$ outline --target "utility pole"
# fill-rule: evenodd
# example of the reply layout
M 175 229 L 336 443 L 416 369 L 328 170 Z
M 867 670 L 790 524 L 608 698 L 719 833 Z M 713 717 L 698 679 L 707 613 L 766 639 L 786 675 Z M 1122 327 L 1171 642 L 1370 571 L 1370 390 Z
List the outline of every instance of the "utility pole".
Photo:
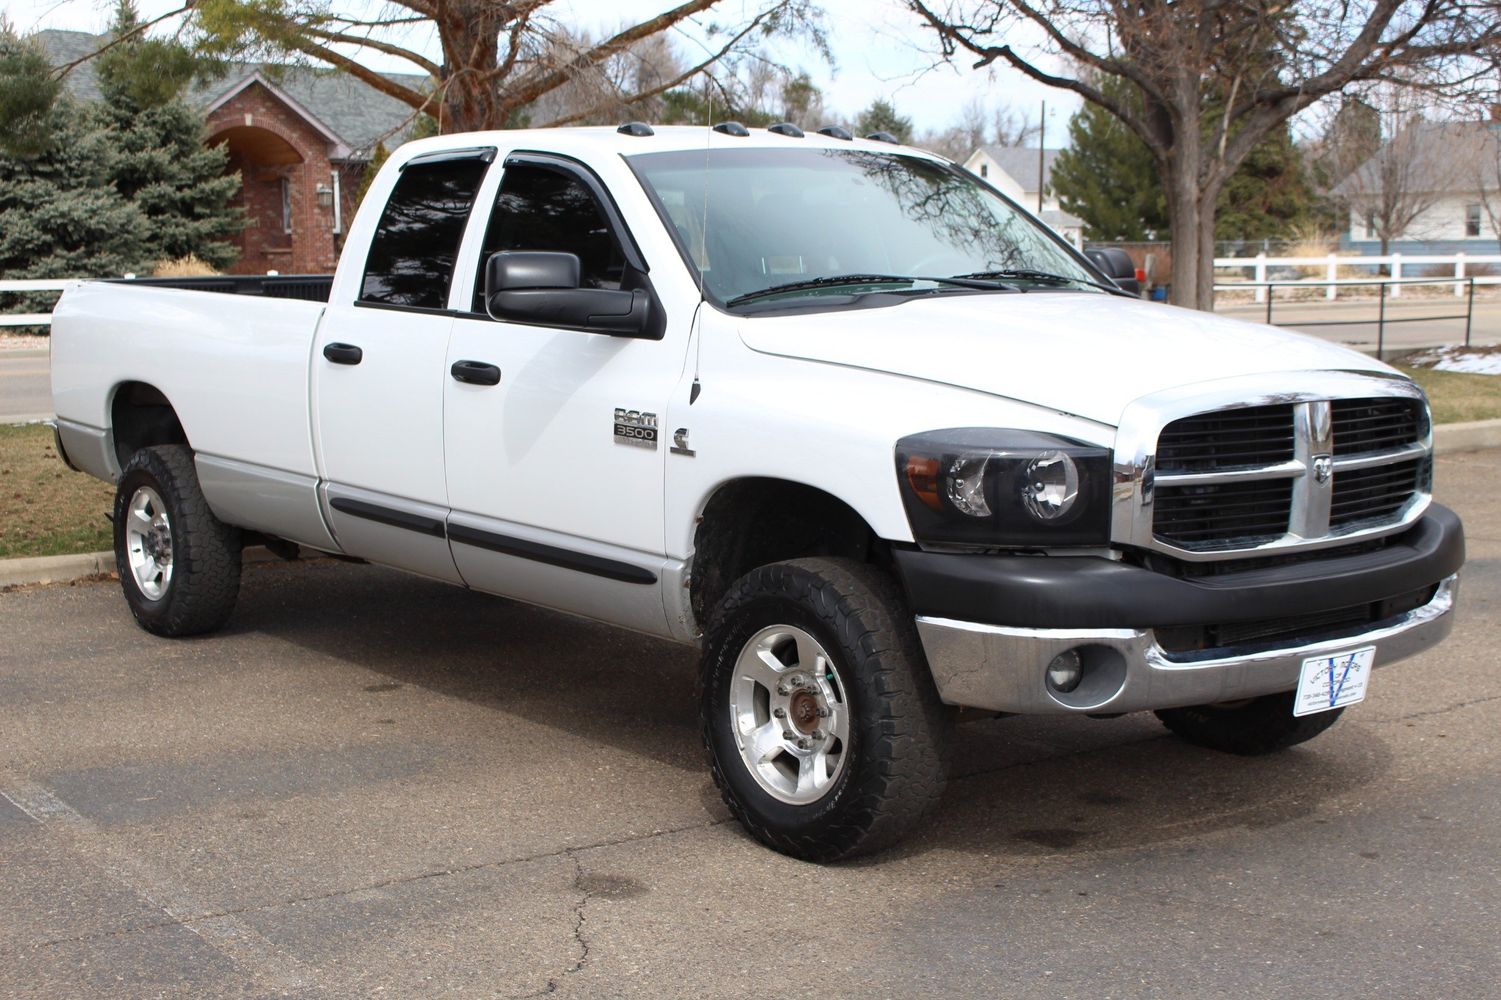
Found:
M 1043 210 L 1044 193 L 1045 185 L 1044 180 L 1045 154 L 1046 102 L 1044 99 L 1041 103 L 1041 112 L 1039 130 L 1038 182 L 1038 201 L 1037 208 L 1039 215 Z

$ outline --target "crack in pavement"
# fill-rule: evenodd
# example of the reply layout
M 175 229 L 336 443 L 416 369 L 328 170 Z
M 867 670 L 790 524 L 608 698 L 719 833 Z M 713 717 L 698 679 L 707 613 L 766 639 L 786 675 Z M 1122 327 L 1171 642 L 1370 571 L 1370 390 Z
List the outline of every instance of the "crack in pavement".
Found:
M 660 830 L 647 834 L 616 838 L 529 855 L 398 877 L 317 894 L 293 897 L 245 907 L 206 911 L 188 915 L 169 914 L 171 919 L 144 923 L 111 931 L 52 939 L 34 943 L 31 947 L 40 948 L 120 937 L 162 928 L 273 910 L 305 903 L 315 903 L 430 879 L 503 868 L 564 857 L 572 859 L 579 873 L 575 877 L 575 888 L 585 892 L 586 899 L 579 906 L 586 902 L 588 894 L 579 883 L 583 876 L 582 864 L 577 857 L 579 853 L 619 846 L 643 843 L 671 835 L 710 829 L 733 822 L 732 817 Z M 587 944 L 583 956 L 587 958 Z
M 1501 701 L 1501 695 L 1493 695 L 1455 703 L 1441 708 L 1420 711 L 1400 716 L 1374 716 L 1365 721 L 1372 723 L 1379 722 L 1405 721 L 1442 715 L 1457 711 L 1464 708 Z

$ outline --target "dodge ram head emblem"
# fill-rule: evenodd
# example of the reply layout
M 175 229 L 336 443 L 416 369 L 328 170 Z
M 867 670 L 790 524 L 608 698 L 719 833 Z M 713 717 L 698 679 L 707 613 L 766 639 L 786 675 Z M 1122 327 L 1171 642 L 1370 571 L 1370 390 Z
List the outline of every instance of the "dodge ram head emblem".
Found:
M 616 443 L 656 449 L 658 440 L 657 417 L 656 413 L 614 408 L 614 439 Z
M 1325 455 L 1314 456 L 1313 463 L 1313 474 L 1316 483 L 1320 485 L 1328 483 L 1332 477 L 1333 467 L 1333 456 Z

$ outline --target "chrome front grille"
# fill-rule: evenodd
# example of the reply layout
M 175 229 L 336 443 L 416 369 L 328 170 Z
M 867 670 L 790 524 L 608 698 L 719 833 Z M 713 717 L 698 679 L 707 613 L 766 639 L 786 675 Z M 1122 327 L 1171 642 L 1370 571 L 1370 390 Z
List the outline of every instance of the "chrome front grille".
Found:
M 1158 438 L 1156 456 L 1158 472 L 1188 472 L 1274 464 L 1294 458 L 1293 407 L 1289 404 L 1255 407 L 1201 414 L 1175 421 L 1163 429 Z
M 1393 519 L 1419 492 L 1427 462 L 1420 402 L 1377 398 L 1306 402 L 1196 414 L 1168 424 L 1159 436 L 1153 533 L 1159 539 L 1194 552 L 1250 548 L 1288 536 L 1325 536 L 1356 525 L 1377 526 Z
M 1411 383 L 1377 375 L 1290 372 L 1288 392 L 1248 394 L 1240 401 L 1187 394 L 1137 402 L 1124 414 L 1117 442 L 1114 536 L 1118 542 L 1165 551 L 1189 560 L 1226 559 L 1267 552 L 1325 547 L 1398 531 L 1421 515 L 1431 494 L 1431 432 L 1425 401 Z

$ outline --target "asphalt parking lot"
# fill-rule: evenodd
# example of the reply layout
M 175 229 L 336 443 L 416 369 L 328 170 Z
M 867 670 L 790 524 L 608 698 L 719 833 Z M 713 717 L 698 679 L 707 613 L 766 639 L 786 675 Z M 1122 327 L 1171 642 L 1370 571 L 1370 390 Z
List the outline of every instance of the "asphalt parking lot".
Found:
M 845 865 L 813 867 L 762 850 L 729 822 L 708 777 L 696 735 L 693 651 L 368 567 L 325 561 L 251 568 L 229 630 L 213 638 L 166 642 L 136 629 L 113 582 L 21 589 L 0 596 L 0 997 L 85 997 L 908 997 L 1494 997 L 1501 988 L 1501 686 L 1493 644 L 1501 604 L 1501 451 L 1442 458 L 1438 493 L 1466 517 L 1470 555 L 1455 635 L 1436 651 L 1374 675 L 1370 697 L 1319 740 L 1275 757 L 1239 760 L 1174 741 L 1149 715 L 1109 720 L 987 720 L 961 726 L 954 777 L 932 828 L 896 852 Z

